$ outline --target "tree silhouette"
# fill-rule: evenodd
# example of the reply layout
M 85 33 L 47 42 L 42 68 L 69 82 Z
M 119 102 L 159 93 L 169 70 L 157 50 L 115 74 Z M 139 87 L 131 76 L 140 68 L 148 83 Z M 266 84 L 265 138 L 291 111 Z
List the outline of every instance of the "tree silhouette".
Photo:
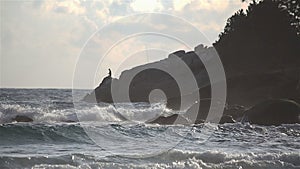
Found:
M 290 19 L 291 25 L 295 27 L 297 31 L 298 36 L 300 36 L 300 7 L 299 0 L 280 0 L 282 1 L 277 0 L 281 9 L 284 10 L 285 10 L 289 13 L 290 17 Z
M 295 5 L 292 0 L 284 3 L 277 0 L 264 0 L 262 1 L 252 1 L 246 11 L 240 10 L 231 17 L 228 20 L 223 32 L 219 35 L 219 39 L 214 44 L 220 56 L 225 68 L 227 75 L 240 73 L 239 74 L 255 73 L 275 71 L 289 69 L 299 67 L 300 61 L 300 57 L 298 56 L 300 52 L 299 44 L 300 44 L 299 36 L 297 34 L 297 29 L 293 23 L 300 18 L 295 17 L 288 11 L 297 11 L 295 6 L 299 6 L 299 4 Z M 291 10 L 284 9 L 283 4 L 289 8 Z
M 273 0 L 273 2 L 276 2 L 281 10 L 286 10 L 289 15 L 291 25 L 295 27 L 297 31 L 297 34 L 300 35 L 300 7 L 299 0 Z M 256 3 L 259 1 L 257 0 L 253 0 L 252 3 Z M 246 2 L 249 0 L 242 0 L 242 2 Z

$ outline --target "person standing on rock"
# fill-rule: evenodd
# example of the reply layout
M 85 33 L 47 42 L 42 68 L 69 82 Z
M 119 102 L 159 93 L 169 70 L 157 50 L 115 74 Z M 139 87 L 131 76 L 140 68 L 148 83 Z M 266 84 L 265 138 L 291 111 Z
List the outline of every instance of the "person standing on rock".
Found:
M 111 69 L 109 67 L 108 71 L 110 72 L 108 73 L 109 75 L 107 76 L 111 77 L 112 73 L 111 74 Z

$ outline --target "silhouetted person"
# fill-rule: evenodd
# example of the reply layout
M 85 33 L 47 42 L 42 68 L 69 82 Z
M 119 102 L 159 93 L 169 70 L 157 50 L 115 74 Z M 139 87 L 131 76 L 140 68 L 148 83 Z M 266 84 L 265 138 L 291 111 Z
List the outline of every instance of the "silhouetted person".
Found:
M 111 77 L 112 73 L 111 74 L 111 69 L 108 69 L 109 71 L 108 75 L 109 74 L 108 76 Z

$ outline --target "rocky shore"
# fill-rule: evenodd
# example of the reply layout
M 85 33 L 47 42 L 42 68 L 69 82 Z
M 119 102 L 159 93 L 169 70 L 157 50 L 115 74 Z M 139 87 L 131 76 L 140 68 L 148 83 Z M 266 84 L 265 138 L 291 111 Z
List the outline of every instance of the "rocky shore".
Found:
M 158 96 L 153 100 L 166 102 L 167 107 L 175 110 L 180 109 L 185 109 L 187 114 L 179 115 L 174 115 L 167 117 L 158 117 L 148 123 L 171 124 L 176 118 L 183 123 L 190 123 L 190 119 L 194 123 L 200 123 L 205 122 L 206 117 L 211 105 L 211 85 L 218 85 L 218 82 L 210 83 L 210 78 L 206 69 L 207 65 L 214 66 L 216 58 L 220 58 L 224 67 L 226 77 L 227 91 L 226 106 L 224 110 L 223 117 L 218 117 L 222 123 L 240 121 L 265 125 L 279 125 L 285 123 L 300 123 L 299 117 L 300 111 L 299 107 L 300 99 L 300 47 L 299 28 L 291 25 L 299 15 L 293 8 L 283 8 L 280 1 L 265 0 L 258 3 L 251 3 L 246 12 L 240 10 L 230 17 L 219 39 L 210 47 L 200 45 L 188 52 L 181 50 L 172 53 L 165 59 L 157 62 L 139 66 L 131 69 L 123 71 L 119 78 L 106 77 L 94 91 L 83 98 L 84 101 L 97 103 L 104 102 L 110 103 L 119 102 L 150 102 L 149 96 L 153 90 L 158 89 L 164 93 L 164 96 Z M 174 72 L 184 78 L 189 72 L 178 64 L 178 60 L 182 61 L 192 73 L 197 85 L 195 90 L 183 93 L 180 92 L 180 86 L 177 79 L 175 79 L 166 72 Z M 197 117 L 192 119 L 188 117 L 191 112 L 198 109 Z M 128 96 L 128 98 L 116 97 L 112 97 L 112 91 L 118 96 Z M 123 87 L 128 84 L 128 90 L 123 90 Z M 185 81 L 187 86 L 192 81 Z M 200 99 L 196 96 L 200 94 Z

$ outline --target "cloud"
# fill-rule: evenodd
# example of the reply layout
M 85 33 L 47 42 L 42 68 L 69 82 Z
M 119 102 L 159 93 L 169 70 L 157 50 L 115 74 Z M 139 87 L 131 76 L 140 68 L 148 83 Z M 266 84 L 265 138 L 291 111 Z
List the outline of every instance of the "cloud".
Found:
M 62 13 L 57 14 L 54 10 L 48 11 L 43 11 L 44 7 L 51 1 L 46 1 L 40 4 L 39 8 L 35 5 L 28 2 L 24 3 L 20 2 L 16 4 L 10 2 L 2 8 L 4 9 L 1 14 L 1 35 L 6 35 L 4 40 L 1 37 L 1 82 L 1 86 L 6 87 L 70 87 L 72 83 L 72 76 L 76 59 L 82 46 L 89 36 L 94 32 L 82 17 L 78 18 L 76 14 Z
M 240 1 L 226 0 L 201 0 L 181 1 L 177 1 L 173 1 L 173 6 L 174 10 L 171 12 L 176 16 L 181 17 L 187 20 L 197 28 L 203 32 L 203 33 L 210 41 L 212 44 L 217 39 L 219 34 L 225 26 L 227 20 L 233 13 L 239 9 L 244 8 L 247 4 Z
M 190 6 L 195 8 L 197 10 L 204 10 L 220 12 L 226 10 L 228 8 L 229 2 L 230 1 L 218 0 L 202 0 L 198 1 L 197 0 L 193 1 L 190 5 L 189 3 Z
M 185 8 L 191 9 L 194 10 L 199 10 L 214 11 L 219 12 L 217 11 L 222 11 L 226 10 L 229 6 L 229 1 L 227 0 L 189 0 L 185 1 L 179 0 L 174 0 L 173 3 L 173 8 L 175 11 L 179 11 L 186 10 Z
M 173 9 L 176 11 L 181 11 L 184 7 L 192 2 L 192 0 L 188 0 L 182 1 L 184 0 L 174 0 L 173 3 Z
M 85 14 L 86 10 L 84 6 L 81 5 L 81 1 L 77 0 L 67 0 L 65 1 L 45 1 L 45 3 L 43 3 L 42 8 L 46 11 L 54 11 L 60 13 L 67 13 L 76 15 L 80 15 Z
M 162 11 L 164 9 L 162 3 L 160 1 L 156 0 L 134 0 L 130 5 L 130 7 L 134 10 L 132 11 L 141 12 L 153 12 Z
M 165 13 L 183 18 L 187 20 L 197 28 L 201 30 L 211 41 L 215 40 L 225 24 L 227 19 L 237 10 L 241 8 L 245 8 L 246 4 L 240 1 L 226 0 L 188 0 L 184 1 L 178 0 L 171 1 L 157 0 L 152 0 L 114 1 L 110 0 L 92 1 L 93 0 L 81 1 L 74 0 L 60 1 L 56 0 L 50 1 L 5 1 L 1 2 L 1 14 L 0 18 L 1 26 L 1 85 L 7 87 L 71 87 L 73 74 L 75 68 L 76 60 L 80 50 L 88 39 L 93 33 L 107 24 L 113 23 L 117 20 L 125 16 L 145 12 L 158 12 Z M 138 19 L 143 24 L 135 24 L 137 20 L 125 22 L 116 25 L 118 32 L 112 32 L 108 38 L 99 40 L 94 46 L 89 46 L 95 48 L 82 59 L 88 69 L 98 60 L 99 52 L 106 50 L 110 47 L 112 37 L 116 38 L 121 37 L 133 31 L 146 31 L 153 27 L 158 32 L 178 35 L 182 39 L 186 39 L 186 41 L 192 41 L 195 45 L 202 43 L 201 38 L 193 36 L 192 30 L 188 29 L 183 25 L 177 23 L 172 20 L 154 17 L 152 17 Z M 172 44 L 170 39 L 153 36 L 142 37 L 129 39 L 116 48 L 110 54 L 109 58 L 103 67 L 104 70 L 98 72 L 95 84 L 104 76 L 107 74 L 106 68 L 112 67 L 122 59 L 136 51 L 151 48 L 165 49 L 170 52 L 184 48 L 176 43 Z M 87 79 L 80 79 L 81 86 L 92 88 L 94 84 L 88 84 L 83 82 Z M 92 72 L 81 72 L 83 76 L 93 75 L 98 70 L 88 70 Z

